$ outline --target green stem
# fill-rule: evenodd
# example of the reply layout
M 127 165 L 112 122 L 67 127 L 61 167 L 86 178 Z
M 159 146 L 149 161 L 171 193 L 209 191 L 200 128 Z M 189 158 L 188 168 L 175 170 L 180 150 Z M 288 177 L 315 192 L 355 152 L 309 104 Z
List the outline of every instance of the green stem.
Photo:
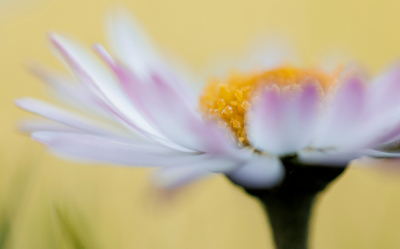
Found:
M 277 249 L 308 249 L 309 223 L 315 198 L 330 183 L 340 175 L 346 169 L 345 165 L 342 167 L 312 166 L 300 164 L 295 157 L 282 158 L 282 162 L 286 170 L 286 174 L 284 179 L 279 186 L 269 189 L 251 189 L 245 188 L 246 192 L 260 200 L 268 216 Z

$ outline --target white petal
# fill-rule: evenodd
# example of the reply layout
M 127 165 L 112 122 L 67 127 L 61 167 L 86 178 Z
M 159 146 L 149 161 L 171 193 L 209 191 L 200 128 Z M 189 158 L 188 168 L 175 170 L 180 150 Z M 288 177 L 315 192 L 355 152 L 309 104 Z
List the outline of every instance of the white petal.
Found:
M 368 155 L 366 156 L 381 158 L 400 158 L 400 153 L 395 153 L 380 151 L 370 149 L 368 150 L 363 151 L 363 154 Z
M 60 75 L 42 66 L 38 65 L 31 66 L 31 71 L 43 81 L 51 91 L 51 97 L 55 97 L 55 100 L 60 101 L 69 106 L 77 110 L 82 111 L 88 114 L 93 115 L 97 115 L 102 118 L 110 119 L 110 114 L 105 110 L 98 105 L 95 100 L 93 94 L 86 87 L 75 80 L 70 79 L 65 77 L 64 75 Z
M 349 131 L 344 140 L 344 149 L 358 149 L 373 148 L 383 144 L 392 142 L 399 138 L 400 132 L 400 100 L 398 97 L 398 93 L 400 89 L 400 69 L 397 67 L 384 74 L 373 82 L 367 89 L 367 100 L 364 118 L 352 124 L 353 129 Z
M 49 119 L 54 121 L 65 125 L 78 130 L 93 134 L 104 135 L 115 137 L 124 137 L 124 135 L 114 128 L 100 123 L 98 123 L 83 116 L 55 106 L 46 102 L 37 99 L 31 98 L 23 98 L 15 101 L 16 105 L 25 110 L 42 116 Z
M 212 147 L 220 150 L 230 144 L 230 140 L 223 137 L 223 131 L 216 128 L 211 123 L 207 125 L 195 111 L 186 106 L 182 99 L 171 89 L 163 82 L 161 80 L 157 86 L 148 91 L 149 95 L 143 95 L 144 99 L 143 98 L 142 106 L 147 110 L 143 112 L 152 122 L 154 126 L 159 128 L 161 132 L 173 141 L 187 148 L 198 151 L 209 152 Z
M 153 177 L 153 181 L 156 186 L 160 188 L 169 189 L 174 189 L 182 186 L 199 179 L 212 175 L 213 173 L 202 169 L 199 167 L 191 167 L 188 166 L 184 167 L 176 167 L 166 170 L 161 169 L 157 171 Z
M 17 126 L 20 131 L 24 133 L 32 133 L 38 131 L 53 131 L 58 132 L 77 133 L 81 133 L 81 131 L 69 127 L 58 123 L 47 120 L 39 120 L 35 119 L 33 120 L 25 120 L 19 121 Z
M 249 137 L 250 141 L 255 147 L 268 152 L 279 155 L 291 154 L 304 147 L 310 142 L 315 123 L 317 102 L 318 97 L 316 88 L 312 85 L 307 85 L 299 97 L 294 94 L 280 94 L 274 90 L 267 90 L 262 96 L 259 102 L 255 104 L 254 110 L 250 121 L 249 130 Z
M 342 148 L 347 149 L 360 149 L 375 148 L 395 141 L 399 138 L 400 132 L 400 106 L 395 107 L 397 108 L 392 108 L 384 112 L 372 114 L 369 118 L 356 127 L 353 133 L 347 137 L 347 141 Z
M 112 13 L 108 19 L 108 36 L 110 39 L 110 43 L 118 58 L 122 60 L 128 67 L 141 77 L 147 77 L 149 72 L 148 68 L 156 62 L 160 60 L 159 56 L 152 45 L 151 40 L 147 36 L 140 26 L 130 15 L 123 11 L 119 11 L 118 13 Z
M 153 144 L 138 142 L 132 142 L 128 143 L 97 136 L 85 134 L 81 134 L 54 132 L 36 132 L 32 134 L 32 138 L 46 145 L 55 153 L 60 156 L 65 156 L 71 159 L 85 160 L 95 162 L 117 163 L 118 164 L 134 166 L 165 166 L 181 162 L 187 162 L 195 159 L 196 155 L 179 152 L 160 146 Z
M 333 151 L 335 150 L 327 151 L 308 150 L 298 151 L 298 160 L 305 164 L 315 165 L 338 166 L 347 166 L 351 160 L 357 159 L 362 156 L 362 153 L 355 151 L 349 151 L 351 152 L 346 151 L 340 152 L 342 151 Z
M 391 129 L 389 129 L 385 126 L 382 126 L 381 130 L 383 130 L 386 132 L 376 132 L 375 135 L 374 140 L 369 147 L 385 146 L 398 141 L 400 140 L 400 122 L 399 124 L 395 126 Z M 399 123 L 400 121 L 400 120 L 398 121 Z
M 367 143 L 368 147 L 374 147 L 381 144 L 390 143 L 397 140 L 400 136 L 400 99 L 397 94 L 400 90 L 400 68 L 398 64 L 389 70 L 373 81 L 368 90 L 369 105 L 368 106 L 368 113 L 370 113 L 371 120 L 365 126 L 364 124 L 362 132 L 366 135 L 363 136 L 363 142 Z
M 233 172 L 228 174 L 229 178 L 234 182 L 239 185 L 248 188 L 267 188 L 272 187 L 277 184 L 283 179 L 285 171 L 279 158 L 274 157 L 262 156 L 255 155 L 248 163 Z
M 224 131 L 217 128 L 216 124 L 208 123 L 204 122 L 195 109 L 187 105 L 176 89 L 172 88 L 170 84 L 157 77 L 153 78 L 151 82 L 144 82 L 128 71 L 119 65 L 114 68 L 125 91 L 141 112 L 151 124 L 172 141 L 181 146 L 192 150 L 216 154 L 224 153 L 236 156 L 240 154 L 236 145 L 233 144 L 231 140 L 226 137 Z
M 151 135 L 152 139 L 153 137 L 164 138 L 155 130 L 150 126 L 129 100 L 125 93 L 119 88 L 118 84 L 105 66 L 99 62 L 95 56 L 84 49 L 78 44 L 58 35 L 53 34 L 51 37 L 53 43 L 64 55 L 83 82 L 96 93 L 102 97 L 120 112 L 124 117 L 128 118 L 131 124 L 135 126 L 136 131 L 143 131 L 147 133 L 144 135 Z
M 303 87 L 301 95 L 297 97 L 293 100 L 288 102 L 286 118 L 284 122 L 286 128 L 283 132 L 282 137 L 284 145 L 286 149 L 285 154 L 289 153 L 294 152 L 307 146 L 310 142 L 312 137 L 315 130 L 316 121 L 317 115 L 318 95 L 318 91 L 315 85 L 307 85 Z
M 197 98 L 186 82 L 176 73 L 170 68 L 170 60 L 167 64 L 156 50 L 152 42 L 141 28 L 137 21 L 127 13 L 123 11 L 110 15 L 108 22 L 108 31 L 112 46 L 117 55 L 117 58 L 123 62 L 136 76 L 143 80 L 151 80 L 152 75 L 156 75 L 165 81 L 178 92 L 187 105 L 194 106 L 197 104 Z M 102 52 L 100 53 L 104 55 L 106 53 Z
M 154 176 L 154 180 L 157 186 L 164 188 L 174 188 L 179 187 L 192 181 L 203 177 L 211 175 L 213 173 L 223 173 L 231 171 L 238 167 L 242 162 L 226 158 L 220 157 L 213 157 L 206 154 L 201 157 L 197 157 L 200 160 L 189 163 L 186 162 L 173 165 L 175 166 L 167 167 L 163 168 L 156 172 Z
M 250 141 L 254 147 L 266 151 L 276 154 L 280 154 L 283 150 L 277 142 L 279 142 L 281 138 L 280 136 L 281 134 L 279 131 L 282 124 L 282 117 L 284 114 L 283 105 L 278 93 L 274 91 L 266 91 L 256 105 L 251 116 L 254 117 L 250 120 L 248 133 Z
M 390 111 L 391 108 L 394 108 L 400 104 L 400 100 L 397 93 L 400 91 L 400 65 L 398 64 L 393 66 L 385 72 L 380 75 L 379 77 L 375 78 L 368 88 L 368 92 L 370 100 L 370 110 L 374 113 L 378 113 L 383 112 Z
M 364 85 L 362 81 L 356 78 L 354 78 L 344 83 L 338 91 L 330 109 L 324 110 L 324 116 L 319 124 L 315 138 L 313 142 L 313 147 L 319 148 L 340 147 L 345 146 L 358 138 L 360 129 L 364 120 L 363 117 L 365 109 L 365 99 L 366 101 Z

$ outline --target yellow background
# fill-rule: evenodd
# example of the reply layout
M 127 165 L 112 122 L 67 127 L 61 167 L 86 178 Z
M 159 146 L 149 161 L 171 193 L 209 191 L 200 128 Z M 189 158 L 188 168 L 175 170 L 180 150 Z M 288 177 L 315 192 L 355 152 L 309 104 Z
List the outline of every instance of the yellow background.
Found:
M 110 0 L 31 0 L 21 1 L 0 0 L 0 216 L 0 222 L 11 220 L 8 244 L 9 248 L 72 248 L 71 231 L 75 231 L 84 248 L 199 248 L 219 249 L 224 248 L 272 248 L 270 232 L 260 205 L 221 176 L 201 182 L 166 200 L 149 191 L 149 170 L 76 164 L 62 161 L 47 154 L 41 146 L 15 131 L 16 120 L 29 115 L 13 106 L 13 99 L 24 96 L 44 97 L 43 86 L 23 68 L 30 60 L 35 59 L 57 69 L 64 70 L 48 49 L 45 35 L 50 29 L 71 34 L 88 45 L 94 42 L 105 42 L 103 28 L 104 14 L 117 2 Z M 340 49 L 375 73 L 400 56 L 400 2 L 393 0 L 341 0 L 331 1 L 309 0 L 125 0 L 117 3 L 123 3 L 141 22 L 155 40 L 184 59 L 197 71 L 209 65 L 217 55 L 223 53 L 240 54 L 256 36 L 272 29 L 284 33 L 296 43 L 300 54 L 307 64 L 316 63 L 322 54 Z M 349 170 L 320 197 L 313 220 L 311 243 L 313 248 L 333 249 L 374 248 L 400 248 L 400 172 L 390 174 L 368 169 L 355 168 Z M 62 219 L 66 220 L 70 230 L 66 229 Z

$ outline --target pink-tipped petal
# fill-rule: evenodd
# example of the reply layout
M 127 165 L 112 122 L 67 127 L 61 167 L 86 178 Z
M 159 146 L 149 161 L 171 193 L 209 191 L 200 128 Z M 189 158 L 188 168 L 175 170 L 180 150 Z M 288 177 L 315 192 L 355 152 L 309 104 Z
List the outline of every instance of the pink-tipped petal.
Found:
M 285 118 L 281 132 L 282 132 L 282 143 L 285 150 L 282 154 L 288 154 L 293 153 L 307 146 L 310 142 L 315 130 L 316 120 L 317 116 L 318 94 L 317 88 L 314 84 L 310 84 L 303 87 L 301 94 L 293 99 L 286 99 L 287 104 Z
M 151 81 L 145 82 L 134 75 L 121 66 L 113 68 L 120 81 L 122 86 L 132 101 L 139 109 L 145 118 L 162 134 L 181 146 L 192 150 L 216 154 L 220 153 L 231 154 L 233 155 L 238 154 L 237 150 L 230 140 L 225 137 L 223 131 L 217 128 L 215 124 L 205 123 L 195 109 L 191 106 L 186 104 L 185 100 L 181 96 L 179 92 L 161 78 L 154 76 Z
M 93 48 L 96 53 L 109 65 L 113 67 L 115 67 L 115 62 L 111 55 L 108 52 L 101 44 L 97 43 L 93 45 Z
M 280 140 L 280 135 L 279 130 L 282 124 L 282 115 L 284 115 L 283 106 L 279 97 L 279 93 L 273 90 L 269 90 L 264 92 L 259 101 L 256 105 L 253 111 L 252 116 L 253 117 L 250 121 L 248 134 L 251 142 L 253 146 L 263 151 L 267 151 L 276 154 L 282 153 L 282 149 L 278 143 Z
M 98 116 L 102 118 L 107 118 L 108 120 L 112 120 L 110 113 L 99 105 L 95 95 L 87 89 L 87 87 L 81 84 L 75 80 L 67 78 L 40 65 L 35 64 L 30 67 L 31 71 L 45 83 L 50 90 L 53 98 L 54 96 L 56 100 L 61 102 L 77 110 L 85 112 L 90 115 L 94 115 Z
M 298 150 L 307 146 L 311 139 L 316 119 L 318 98 L 316 86 L 312 85 L 306 85 L 299 96 L 293 93 L 281 94 L 274 90 L 268 90 L 261 96 L 261 100 L 255 105 L 249 127 L 249 134 L 250 142 L 257 148 L 278 155 L 284 155 L 294 153 Z
M 121 65 L 117 65 L 101 45 L 96 45 L 95 49 L 98 53 L 114 71 L 120 82 L 122 87 L 135 105 L 152 125 L 161 133 L 167 136 L 167 137 L 181 146 L 193 150 L 207 152 L 213 147 L 220 150 L 225 147 L 227 139 L 216 139 L 220 136 L 211 125 L 204 124 L 192 105 L 186 101 L 187 95 L 182 95 L 185 89 L 176 88 L 171 84 L 166 81 L 167 79 L 162 77 L 162 75 L 155 73 L 145 79 L 141 79 Z M 220 140 L 223 143 L 215 143 Z M 210 151 L 216 152 L 214 148 Z
M 320 148 L 339 147 L 348 145 L 349 141 L 355 140 L 360 135 L 359 128 L 364 120 L 366 102 L 365 87 L 362 81 L 358 78 L 354 78 L 344 83 L 338 91 L 330 109 L 326 109 L 323 117 L 318 127 L 313 143 L 313 147 Z
M 375 79 L 371 84 L 368 89 L 368 93 L 370 101 L 370 111 L 374 114 L 378 114 L 389 111 L 393 108 L 395 108 L 400 104 L 400 100 L 397 93 L 400 91 L 400 66 L 398 63 L 385 72 L 380 76 Z
M 283 179 L 285 171 L 279 158 L 274 157 L 262 156 L 255 155 L 248 163 L 234 171 L 228 174 L 229 178 L 234 182 L 239 185 L 248 188 L 267 188 L 272 187 L 279 183 Z
M 373 81 L 371 85 L 368 89 L 369 99 L 368 112 L 370 115 L 370 119 L 367 123 L 362 131 L 364 135 L 360 141 L 367 145 L 363 147 L 374 147 L 393 142 L 400 138 L 400 99 L 397 94 L 400 90 L 400 68 L 398 64 Z
M 106 67 L 97 60 L 94 55 L 82 48 L 77 44 L 59 35 L 53 34 L 50 38 L 59 51 L 63 54 L 79 77 L 90 89 L 118 110 L 123 115 L 139 128 L 155 136 L 161 136 L 151 127 L 137 110 L 118 86 L 118 84 L 109 72 Z

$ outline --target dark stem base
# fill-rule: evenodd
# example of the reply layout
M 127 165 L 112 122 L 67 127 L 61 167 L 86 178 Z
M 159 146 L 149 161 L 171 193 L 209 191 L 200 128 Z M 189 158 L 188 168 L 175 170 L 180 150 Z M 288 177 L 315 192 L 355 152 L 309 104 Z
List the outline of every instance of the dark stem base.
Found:
M 318 193 L 325 189 L 327 185 L 339 176 L 347 168 L 336 166 L 332 167 L 322 166 L 306 166 L 298 163 L 295 157 L 288 157 L 281 160 L 286 170 L 286 174 L 284 180 L 276 187 L 269 189 L 251 189 L 245 188 L 246 192 L 253 196 L 258 198 L 262 203 L 268 215 L 277 249 L 308 249 L 309 222 L 313 204 Z

